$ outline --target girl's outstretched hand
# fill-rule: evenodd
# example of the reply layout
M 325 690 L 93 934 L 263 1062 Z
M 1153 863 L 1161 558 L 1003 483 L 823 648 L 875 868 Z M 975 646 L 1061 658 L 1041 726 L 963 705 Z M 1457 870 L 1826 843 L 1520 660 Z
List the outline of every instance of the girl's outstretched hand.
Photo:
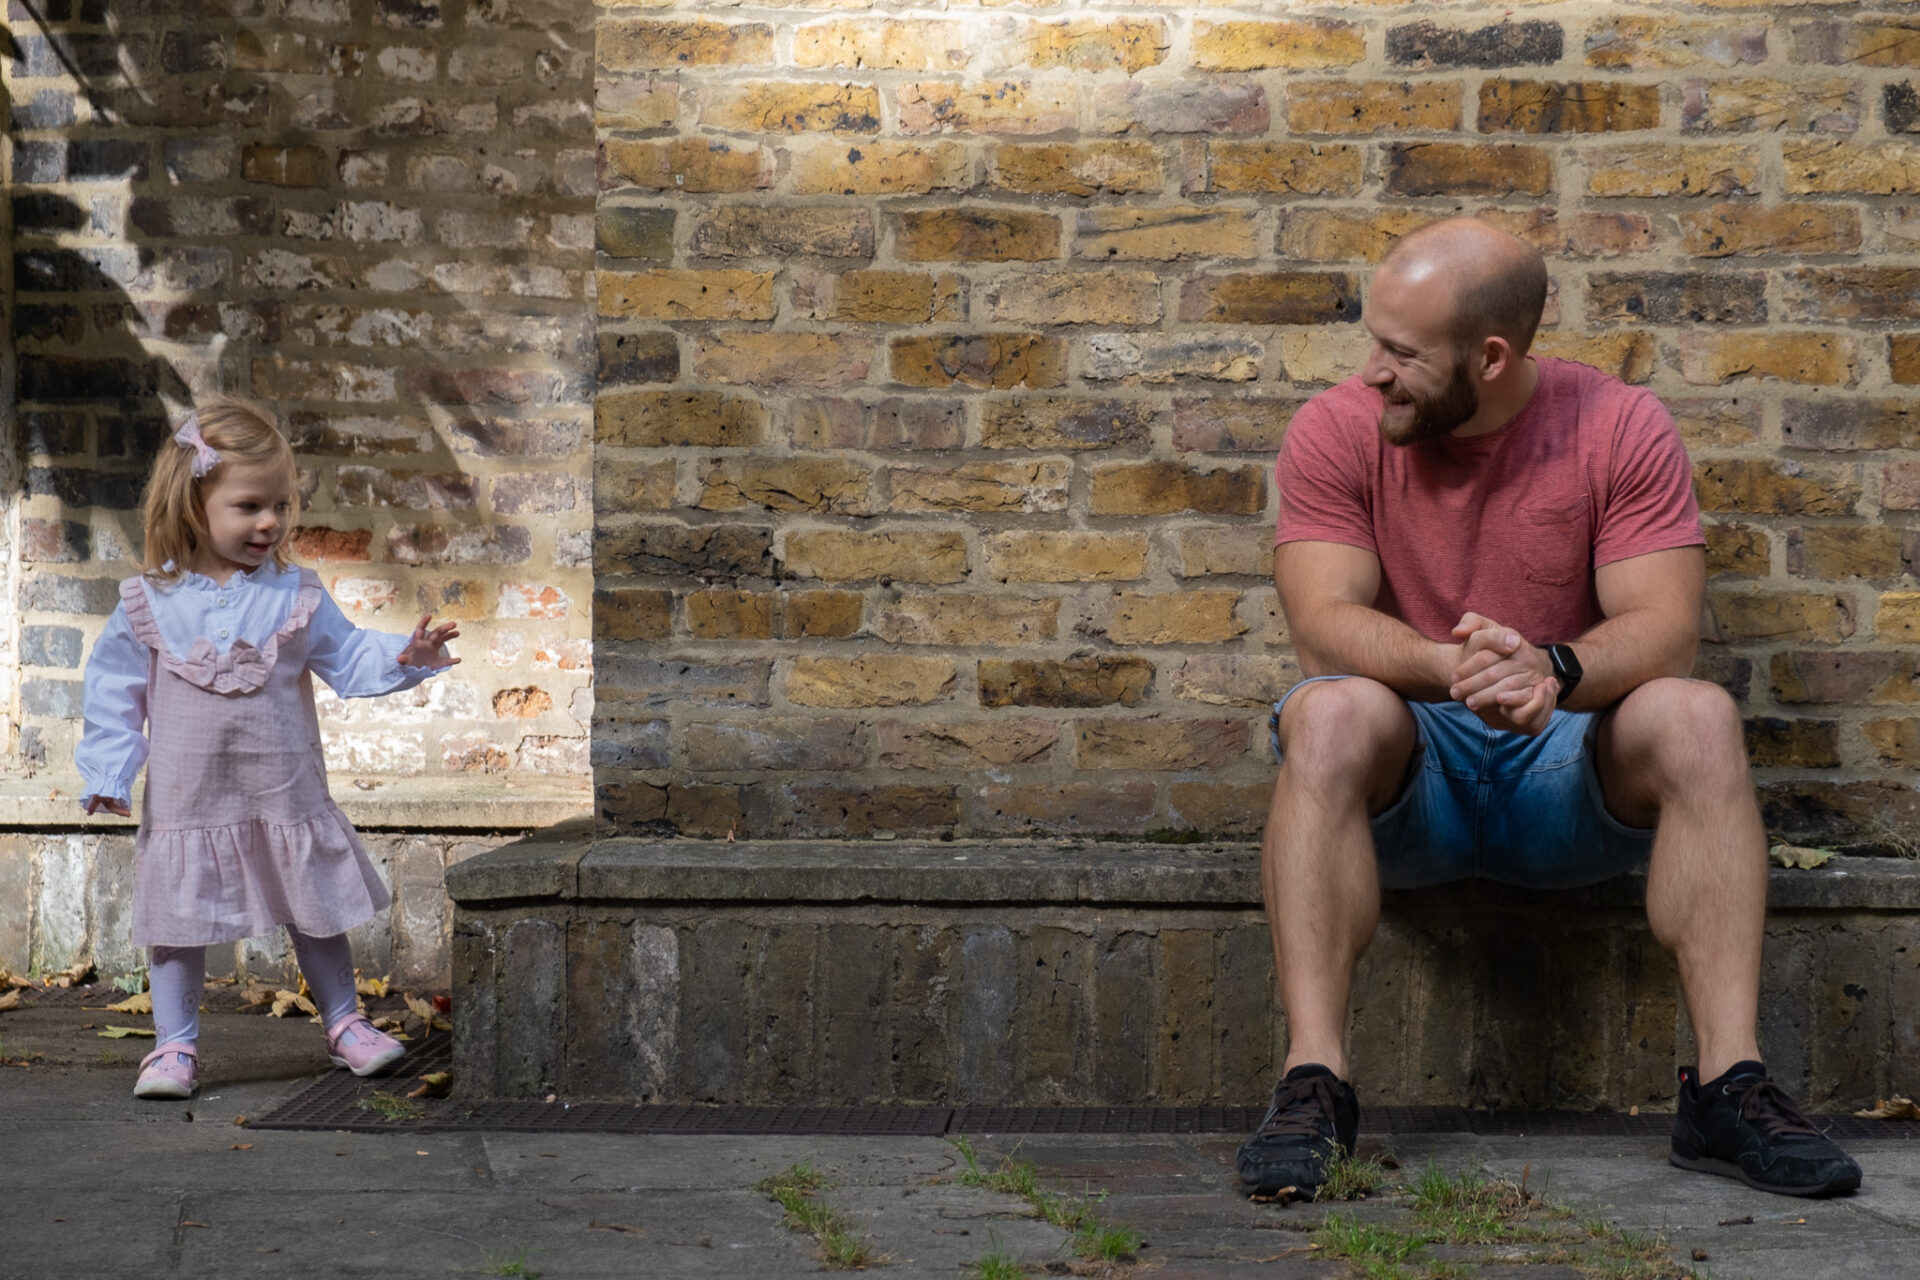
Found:
M 87 796 L 83 812 L 90 816 L 100 809 L 105 809 L 123 817 L 131 816 L 129 805 L 117 799 L 98 796 Z
M 398 661 L 405 666 L 442 668 L 459 663 L 461 660 L 448 654 L 444 644 L 459 635 L 456 623 L 449 623 L 430 629 L 431 615 L 424 615 L 415 628 L 408 644 L 398 655 Z

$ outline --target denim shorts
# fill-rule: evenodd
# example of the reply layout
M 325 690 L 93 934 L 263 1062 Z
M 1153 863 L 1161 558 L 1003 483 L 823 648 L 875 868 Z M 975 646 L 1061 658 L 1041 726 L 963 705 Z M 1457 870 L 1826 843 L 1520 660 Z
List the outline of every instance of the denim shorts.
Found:
M 1490 729 L 1460 702 L 1407 702 L 1418 729 L 1418 744 L 1407 785 L 1390 806 L 1370 820 L 1382 887 L 1419 888 L 1475 876 L 1535 888 L 1572 888 L 1597 882 L 1647 864 L 1654 831 L 1625 826 L 1607 812 L 1591 754 L 1600 713 L 1554 711 L 1547 731 L 1532 737 Z M 1286 700 L 1307 684 L 1350 676 L 1325 676 L 1300 681 L 1274 706 L 1269 731 L 1276 758 L 1283 760 L 1277 728 Z

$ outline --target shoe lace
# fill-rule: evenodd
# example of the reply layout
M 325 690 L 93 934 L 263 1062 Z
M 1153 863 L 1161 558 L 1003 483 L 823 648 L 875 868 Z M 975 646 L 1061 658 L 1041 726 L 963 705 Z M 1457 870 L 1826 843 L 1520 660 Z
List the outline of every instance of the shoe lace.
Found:
M 1763 1078 L 1749 1082 L 1734 1082 L 1725 1087 L 1727 1095 L 1737 1103 L 1743 1118 L 1766 1131 L 1771 1137 L 1794 1134 L 1818 1137 L 1823 1134 L 1798 1107 L 1786 1092 L 1771 1080 Z
M 1276 1087 L 1268 1112 L 1254 1136 L 1258 1138 L 1289 1136 L 1325 1137 L 1330 1127 L 1330 1117 L 1335 1113 L 1335 1097 L 1332 1078 L 1325 1076 L 1312 1076 L 1297 1080 L 1282 1080 Z

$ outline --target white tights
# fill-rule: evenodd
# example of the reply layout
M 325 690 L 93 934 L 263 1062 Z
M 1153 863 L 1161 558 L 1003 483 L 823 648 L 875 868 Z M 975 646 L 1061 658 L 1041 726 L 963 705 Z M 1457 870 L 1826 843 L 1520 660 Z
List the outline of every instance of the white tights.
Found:
M 205 946 L 169 947 L 155 946 L 151 953 L 150 982 L 156 1045 L 196 1043 L 199 1028 L 199 1009 L 205 982 Z M 298 962 L 325 1026 L 331 1027 L 357 1010 L 351 946 L 345 933 L 322 938 L 310 937 L 289 926 L 288 931 Z

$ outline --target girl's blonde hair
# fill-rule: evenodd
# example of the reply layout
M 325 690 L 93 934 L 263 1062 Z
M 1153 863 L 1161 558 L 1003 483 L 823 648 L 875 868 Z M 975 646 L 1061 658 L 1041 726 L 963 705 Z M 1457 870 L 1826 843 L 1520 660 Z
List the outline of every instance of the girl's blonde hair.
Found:
M 199 478 L 192 474 L 196 451 L 169 436 L 162 444 L 147 487 L 144 508 L 146 577 L 165 582 L 178 581 L 199 550 L 210 542 L 204 495 L 231 465 L 277 464 L 284 468 L 293 502 L 287 521 L 287 535 L 274 547 L 271 557 L 276 569 L 288 569 L 291 534 L 299 517 L 297 465 L 294 454 L 274 411 L 262 403 L 217 395 L 202 402 L 193 410 L 204 442 L 220 455 L 220 463 Z

